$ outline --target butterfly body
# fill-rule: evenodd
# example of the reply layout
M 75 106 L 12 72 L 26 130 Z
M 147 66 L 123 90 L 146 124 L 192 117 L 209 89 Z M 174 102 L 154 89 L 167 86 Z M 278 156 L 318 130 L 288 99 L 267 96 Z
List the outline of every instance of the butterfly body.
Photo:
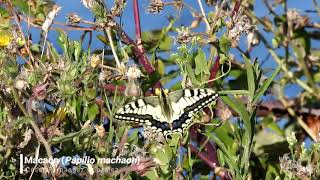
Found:
M 218 95 L 216 92 L 211 89 L 184 89 L 168 93 L 163 90 L 160 91 L 157 96 L 151 96 L 145 97 L 129 103 L 120 108 L 114 116 L 116 120 L 123 121 L 132 122 L 137 123 L 143 125 L 152 130 L 152 132 L 158 134 L 162 135 L 166 137 L 168 134 L 177 133 L 183 134 L 184 130 L 188 128 L 192 122 L 192 118 L 194 114 L 202 109 L 217 99 Z

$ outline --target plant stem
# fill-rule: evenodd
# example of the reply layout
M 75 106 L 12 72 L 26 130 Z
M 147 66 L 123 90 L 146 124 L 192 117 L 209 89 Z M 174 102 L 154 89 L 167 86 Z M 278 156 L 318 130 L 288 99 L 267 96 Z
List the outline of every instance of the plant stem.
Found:
M 137 42 L 141 41 L 141 29 L 140 18 L 139 11 L 138 0 L 133 0 L 133 6 L 134 14 L 135 28 L 136 38 Z
M 138 0 L 133 0 L 134 19 L 135 25 L 136 42 L 134 48 L 134 52 L 136 59 L 137 57 L 139 61 L 141 65 L 142 65 L 149 75 L 154 73 L 155 72 L 155 68 L 151 65 L 145 53 L 145 51 L 142 45 L 141 32 L 140 18 L 139 13 Z
M 116 53 L 113 41 L 111 34 L 111 29 L 110 27 L 106 27 L 108 28 L 106 29 L 108 38 L 112 52 L 116 62 L 117 67 L 120 68 L 120 62 L 118 57 Z
M 211 28 L 208 20 L 204 11 L 203 6 L 201 0 L 197 0 L 202 14 L 203 18 L 207 28 L 207 32 L 210 32 L 211 30 Z
M 10 11 L 13 15 L 15 20 L 20 33 L 21 37 L 22 38 L 24 42 L 28 42 L 25 37 L 23 31 L 23 30 L 19 21 L 18 15 L 14 8 L 13 7 L 11 3 L 9 3 L 10 1 L 7 3 L 9 4 L 7 4 Z M 31 64 L 29 61 L 26 61 L 29 66 L 30 64 L 30 68 L 33 69 L 34 69 L 32 65 L 35 61 L 33 55 L 30 50 L 28 46 L 30 44 L 26 43 L 23 45 L 24 47 L 27 51 L 32 62 Z
M 216 58 L 215 62 L 210 72 L 210 74 L 209 81 L 215 78 L 218 71 L 220 67 L 220 58 L 219 53 Z M 209 82 L 208 85 L 210 87 L 212 87 L 213 83 L 214 82 Z
M 32 118 L 32 114 L 28 113 L 24 106 L 21 102 L 19 98 L 18 94 L 16 90 L 13 86 L 9 84 L 10 89 L 11 89 L 15 100 L 19 107 L 22 111 L 23 113 L 26 117 L 32 119 L 29 122 L 31 125 L 34 131 L 39 142 L 41 142 L 44 146 L 47 154 L 50 159 L 52 156 L 52 154 L 51 149 L 49 144 L 44 137 L 41 132 L 40 129 Z

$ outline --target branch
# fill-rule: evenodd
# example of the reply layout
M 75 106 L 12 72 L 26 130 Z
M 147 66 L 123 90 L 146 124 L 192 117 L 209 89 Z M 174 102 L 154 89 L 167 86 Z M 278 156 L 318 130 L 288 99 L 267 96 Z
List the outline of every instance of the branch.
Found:
M 11 5 L 8 1 L 7 6 L 8 6 L 10 13 L 11 11 L 13 15 L 17 25 L 22 38 L 24 42 L 28 42 L 25 37 L 24 32 L 23 34 L 23 30 L 20 23 L 19 17 L 17 13 L 13 7 L 12 4 Z M 32 53 L 31 52 L 31 51 L 28 46 L 30 44 L 26 43 L 22 46 L 24 46 L 28 53 L 29 57 L 31 60 L 31 65 L 29 61 L 27 61 L 28 65 L 30 65 L 30 68 L 33 69 L 34 69 L 32 65 L 33 62 L 34 64 L 35 62 L 35 60 Z
M 218 53 L 218 56 L 217 56 L 214 64 L 210 72 L 210 74 L 209 81 L 215 78 L 218 71 L 220 67 L 220 57 Z M 212 87 L 213 83 L 214 82 L 209 82 L 208 85 L 210 87 Z
M 139 13 L 138 0 L 134 0 L 133 3 L 134 16 L 135 26 L 135 30 L 137 43 L 139 46 L 139 40 L 141 43 L 141 30 L 140 17 Z
M 151 65 L 145 53 L 145 51 L 142 45 L 141 32 L 140 18 L 139 13 L 138 0 L 134 0 L 133 3 L 134 16 L 136 36 L 136 43 L 134 47 L 134 53 L 136 58 L 138 58 L 140 64 L 142 65 L 149 75 L 153 74 L 155 72 L 155 68 Z M 132 44 L 131 42 L 130 44 Z
M 116 90 L 117 90 L 122 94 L 120 95 L 124 95 L 124 94 L 126 87 L 122 85 L 116 86 L 118 85 L 110 84 L 103 84 L 102 86 L 106 91 L 113 92 Z
M 15 88 L 11 85 L 9 85 L 10 89 L 11 89 L 15 100 L 19 107 L 23 113 L 27 118 L 31 118 L 31 120 L 29 121 L 34 131 L 39 142 L 41 142 L 45 148 L 47 154 L 50 159 L 52 156 L 51 148 L 49 144 L 46 140 L 42 134 L 40 129 L 36 123 L 35 122 L 33 118 L 32 120 L 32 114 L 28 112 L 24 106 L 21 102 L 17 92 Z M 29 102 L 30 100 L 34 97 L 30 97 Z
M 207 32 L 210 32 L 211 30 L 211 28 L 208 20 L 204 11 L 203 6 L 201 0 L 198 0 L 198 2 L 203 18 L 205 23 L 207 27 Z

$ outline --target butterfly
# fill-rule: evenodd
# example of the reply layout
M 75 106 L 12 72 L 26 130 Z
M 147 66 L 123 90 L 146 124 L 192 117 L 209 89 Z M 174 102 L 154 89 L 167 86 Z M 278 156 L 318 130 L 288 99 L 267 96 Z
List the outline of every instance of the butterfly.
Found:
M 156 92 L 157 96 L 150 96 L 138 99 L 123 106 L 116 112 L 114 116 L 115 120 L 122 121 L 137 123 L 146 127 L 151 130 L 152 133 L 161 135 L 166 138 L 169 134 L 178 133 L 182 136 L 185 131 L 191 124 L 193 115 L 201 110 L 213 102 L 217 99 L 219 95 L 215 91 L 211 89 L 184 89 L 175 91 L 168 93 L 165 90 L 161 89 Z

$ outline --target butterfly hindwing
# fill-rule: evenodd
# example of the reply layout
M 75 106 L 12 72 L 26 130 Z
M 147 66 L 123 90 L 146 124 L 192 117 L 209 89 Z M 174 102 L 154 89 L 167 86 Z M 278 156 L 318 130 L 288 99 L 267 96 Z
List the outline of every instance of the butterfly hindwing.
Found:
M 169 97 L 172 104 L 172 107 L 174 110 L 172 125 L 173 123 L 173 129 L 178 129 L 178 131 L 181 131 L 187 128 L 191 123 L 193 114 L 201 110 L 212 102 L 217 99 L 218 95 L 216 92 L 210 89 L 182 89 L 184 90 L 175 91 L 169 94 Z

